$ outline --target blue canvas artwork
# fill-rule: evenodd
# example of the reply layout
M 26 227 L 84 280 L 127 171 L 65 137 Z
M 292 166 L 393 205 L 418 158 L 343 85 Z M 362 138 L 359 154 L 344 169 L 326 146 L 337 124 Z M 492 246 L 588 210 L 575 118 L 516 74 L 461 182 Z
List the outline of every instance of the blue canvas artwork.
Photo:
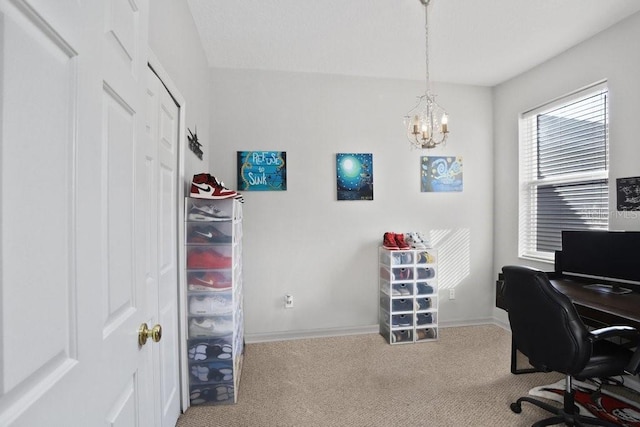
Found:
M 461 157 L 425 156 L 421 156 L 421 192 L 461 192 L 463 189 L 463 163 Z
M 373 169 L 372 154 L 368 153 L 338 153 L 336 156 L 337 200 L 373 200 Z
M 286 152 L 272 151 L 239 151 L 237 154 L 237 186 L 239 191 L 286 191 L 287 187 L 286 160 Z

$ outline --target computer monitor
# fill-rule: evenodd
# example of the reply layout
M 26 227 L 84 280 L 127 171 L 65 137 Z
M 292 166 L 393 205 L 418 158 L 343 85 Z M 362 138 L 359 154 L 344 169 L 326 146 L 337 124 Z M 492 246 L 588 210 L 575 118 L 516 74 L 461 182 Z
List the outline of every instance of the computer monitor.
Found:
M 629 283 L 640 288 L 640 232 L 594 231 L 562 231 L 562 249 L 560 256 L 559 265 L 555 268 L 566 274 L 577 274 L 600 279 L 606 282 L 598 290 L 606 293 L 608 288 L 613 292 L 620 292 L 619 283 Z

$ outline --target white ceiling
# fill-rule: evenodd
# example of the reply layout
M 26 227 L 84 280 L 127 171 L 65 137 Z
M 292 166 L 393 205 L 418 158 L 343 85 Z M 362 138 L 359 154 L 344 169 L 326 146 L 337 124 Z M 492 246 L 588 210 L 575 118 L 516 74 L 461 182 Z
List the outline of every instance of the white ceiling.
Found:
M 419 0 L 188 0 L 197 27 L 211 67 L 311 72 L 360 76 L 425 80 L 425 46 L 424 9 Z M 539 64 L 640 10 L 639 0 L 432 0 L 429 9 L 430 78 L 434 81 L 489 86 L 498 84 Z

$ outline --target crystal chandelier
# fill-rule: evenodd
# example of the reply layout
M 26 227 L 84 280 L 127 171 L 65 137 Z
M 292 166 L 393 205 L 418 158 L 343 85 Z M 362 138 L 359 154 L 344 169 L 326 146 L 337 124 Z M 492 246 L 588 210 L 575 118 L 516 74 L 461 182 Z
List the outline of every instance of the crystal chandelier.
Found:
M 418 103 L 404 116 L 404 121 L 407 131 L 407 136 L 413 148 L 422 149 L 431 149 L 445 142 L 449 133 L 448 126 L 448 117 L 446 112 L 435 100 L 435 95 L 430 92 L 429 65 L 429 52 L 428 7 L 431 0 L 419 0 L 425 8 L 425 32 L 426 48 L 425 52 L 426 64 L 426 84 L 425 93 L 417 97 Z

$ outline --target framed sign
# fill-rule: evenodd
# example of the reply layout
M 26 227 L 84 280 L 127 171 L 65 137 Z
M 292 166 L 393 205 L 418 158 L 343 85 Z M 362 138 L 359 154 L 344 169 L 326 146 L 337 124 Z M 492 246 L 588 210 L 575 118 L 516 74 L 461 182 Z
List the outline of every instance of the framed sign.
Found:
M 286 152 L 274 151 L 237 151 L 237 188 L 241 191 L 287 191 L 286 156 Z
M 616 179 L 617 195 L 617 211 L 640 211 L 640 177 L 632 177 L 630 178 L 620 178 Z

